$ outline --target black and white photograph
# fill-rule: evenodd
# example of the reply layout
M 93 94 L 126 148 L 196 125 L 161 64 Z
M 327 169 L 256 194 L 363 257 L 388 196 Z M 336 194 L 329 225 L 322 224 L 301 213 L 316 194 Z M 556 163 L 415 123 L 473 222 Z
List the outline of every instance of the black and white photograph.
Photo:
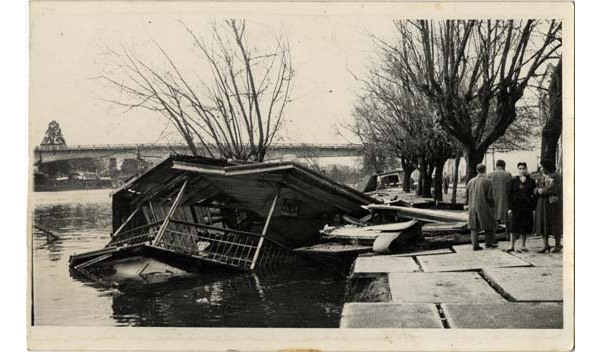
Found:
M 36 350 L 416 350 L 571 350 L 574 342 L 574 210 L 573 4 L 567 3 L 270 2 L 36 1 L 29 3 L 29 148 L 27 325 L 29 349 Z

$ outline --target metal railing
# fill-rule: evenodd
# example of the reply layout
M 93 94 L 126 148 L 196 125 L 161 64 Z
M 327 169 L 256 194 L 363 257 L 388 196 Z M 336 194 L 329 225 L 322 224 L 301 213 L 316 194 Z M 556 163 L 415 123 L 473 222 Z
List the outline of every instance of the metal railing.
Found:
M 254 233 L 194 223 L 172 219 L 169 223 L 158 243 L 154 243 L 162 221 L 156 222 L 124 231 L 112 237 L 106 247 L 114 247 L 131 246 L 141 244 L 153 245 L 159 247 L 185 255 L 195 256 L 201 259 L 227 266 L 245 270 L 251 270 L 253 261 L 261 236 Z M 264 241 L 257 259 L 256 267 L 261 268 L 273 267 L 285 263 L 294 261 L 297 254 L 284 246 L 266 238 Z
M 250 270 L 261 236 L 254 233 L 176 220 L 172 220 L 160 241 L 155 245 L 178 252 L 197 256 L 205 260 L 245 270 Z M 296 255 L 291 250 L 269 239 L 265 239 L 264 243 L 257 258 L 257 267 L 271 267 L 282 264 Z
M 149 144 L 117 144 L 95 145 L 40 145 L 35 147 L 34 150 L 39 152 L 48 151 L 69 151 L 92 150 L 104 150 L 127 149 L 187 149 L 189 145 L 177 143 L 151 143 Z M 324 144 L 283 143 L 279 144 L 272 144 L 269 148 L 274 150 L 281 149 L 302 149 L 306 148 L 335 149 L 360 149 L 362 145 L 356 144 Z
M 137 227 L 124 231 L 123 231 L 112 237 L 106 247 L 113 247 L 128 246 L 140 244 L 145 243 L 151 243 L 154 239 L 160 227 L 161 221 L 157 221 L 152 223 Z

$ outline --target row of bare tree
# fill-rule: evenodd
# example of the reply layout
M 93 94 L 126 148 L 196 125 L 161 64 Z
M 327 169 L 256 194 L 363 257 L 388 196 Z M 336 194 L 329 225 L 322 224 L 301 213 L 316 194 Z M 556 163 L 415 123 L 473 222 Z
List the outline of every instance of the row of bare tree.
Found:
M 420 177 L 417 193 L 430 198 L 433 182 L 435 199 L 442 199 L 442 168 L 449 158 L 455 158 L 455 176 L 461 156 L 467 160 L 468 178 L 474 177 L 476 164 L 481 163 L 488 148 L 507 149 L 523 148 L 536 130 L 532 126 L 538 117 L 537 108 L 523 102 L 526 91 L 548 89 L 539 85 L 541 72 L 548 72 L 549 63 L 560 60 L 561 23 L 553 20 L 396 20 L 394 39 L 373 38 L 377 46 L 377 54 L 362 81 L 363 90 L 355 106 L 355 119 L 352 129 L 364 144 L 366 159 L 372 161 L 375 171 L 383 171 L 384 163 L 392 158 L 398 158 L 405 172 L 404 189 L 409 192 L 411 172 L 418 167 Z M 156 51 L 163 60 L 162 65 L 154 65 L 140 58 L 124 45 L 119 51 L 111 51 L 114 66 L 100 77 L 105 83 L 118 89 L 120 96 L 110 100 L 129 109 L 142 108 L 161 114 L 170 121 L 187 143 L 192 154 L 246 160 L 262 161 L 282 124 L 284 110 L 290 99 L 291 83 L 294 75 L 289 45 L 283 38 L 276 37 L 271 51 L 260 51 L 248 41 L 245 21 L 213 22 L 210 33 L 202 37 L 183 24 L 201 64 L 210 67 L 206 75 L 190 74 L 188 67 L 183 67 L 158 43 L 154 42 Z M 553 125 L 544 130 L 545 141 L 554 142 L 560 121 L 554 118 Z M 555 78 L 549 96 L 555 99 L 560 87 Z M 453 198 L 455 200 L 457 177 L 454 177 Z M 554 103 L 551 110 L 561 116 Z M 555 147 L 542 149 L 550 154 Z
M 468 180 L 476 175 L 475 166 L 482 162 L 488 148 L 493 145 L 502 149 L 525 148 L 536 131 L 534 126 L 539 114 L 537 106 L 528 105 L 523 97 L 529 88 L 534 96 L 536 90 L 549 88 L 534 86 L 542 72 L 551 62 L 560 60 L 561 34 L 561 22 L 552 20 L 399 20 L 394 22 L 396 31 L 395 40 L 374 39 L 377 44 L 377 55 L 366 77 L 362 80 L 364 89 L 355 107 L 354 132 L 361 138 L 366 150 L 386 149 L 400 158 L 407 178 L 415 168 L 419 168 L 420 179 L 417 193 L 426 197 L 431 196 L 431 182 L 435 169 L 434 198 L 441 199 L 443 166 L 448 158 L 455 158 L 455 171 L 462 156 L 466 159 Z M 456 176 L 452 198 L 456 199 Z

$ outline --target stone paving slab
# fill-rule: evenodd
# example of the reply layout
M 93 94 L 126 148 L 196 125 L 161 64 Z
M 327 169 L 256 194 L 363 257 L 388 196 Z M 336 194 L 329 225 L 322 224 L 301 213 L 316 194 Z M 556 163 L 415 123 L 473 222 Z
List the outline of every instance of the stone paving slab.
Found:
M 476 328 L 487 329 L 563 329 L 563 305 L 560 303 L 505 303 L 503 304 L 442 304 L 441 306 L 450 328 L 472 329 Z
M 478 273 L 470 272 L 450 273 L 452 272 L 436 273 L 420 273 L 389 273 L 388 278 L 392 302 L 404 303 L 499 303 L 507 301 L 491 287 Z
M 424 272 L 437 272 L 458 271 L 479 270 L 488 267 L 508 267 L 531 266 L 531 264 L 516 257 L 496 249 L 490 249 L 478 251 L 463 251 L 452 254 L 431 256 L 418 256 L 417 258 Z
M 537 267 L 563 267 L 563 258 L 562 254 L 548 253 L 540 254 L 532 251 L 520 253 L 512 252 L 511 254 L 516 257 L 525 261 Z
M 384 256 L 371 256 L 369 257 L 358 257 L 355 262 L 354 267 L 353 274 L 380 273 L 412 272 L 417 272 L 421 270 L 414 260 L 410 257 Z
M 434 304 L 405 304 L 383 303 L 345 303 L 343 310 L 340 325 L 341 328 L 443 328 L 441 320 Z
M 451 254 L 454 252 L 448 248 L 441 248 L 439 249 L 427 250 L 416 252 L 407 253 L 395 254 L 392 256 L 399 257 L 411 257 L 415 256 L 434 255 L 447 254 Z
M 531 251 L 535 251 L 541 249 L 543 246 L 542 236 L 528 236 L 527 239 L 526 244 L 527 248 Z M 499 248 L 504 249 L 508 248 L 510 244 L 509 241 L 499 241 Z M 515 248 L 521 248 L 521 239 L 519 238 L 518 237 L 515 243 Z M 550 242 L 552 246 L 554 242 L 554 241 L 551 237 Z
M 541 237 L 528 238 L 526 244 L 529 251 L 520 253 L 516 252 L 510 254 L 525 261 L 526 261 L 534 266 L 538 266 L 542 267 L 547 266 L 563 266 L 563 258 L 562 254 L 548 253 L 541 254 L 536 252 L 543 247 L 543 243 Z M 503 250 L 507 249 L 509 246 L 509 242 L 503 241 L 499 243 L 499 248 Z M 521 246 L 521 240 L 518 238 L 515 244 L 515 249 L 520 250 Z M 549 239 L 552 246 L 554 243 L 553 239 Z
M 483 273 L 487 278 L 517 301 L 530 301 L 534 302 L 547 301 L 563 301 L 562 267 L 530 267 L 528 268 L 486 268 Z

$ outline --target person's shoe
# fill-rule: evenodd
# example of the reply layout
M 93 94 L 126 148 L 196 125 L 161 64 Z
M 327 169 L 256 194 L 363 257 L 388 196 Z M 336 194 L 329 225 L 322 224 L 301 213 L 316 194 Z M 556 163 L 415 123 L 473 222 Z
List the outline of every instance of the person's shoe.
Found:
M 513 248 L 507 248 L 509 249 L 505 249 L 504 252 L 509 253 L 513 252 L 516 250 Z
M 523 253 L 525 253 L 529 252 L 528 248 L 524 247 L 522 247 L 520 251 Z
M 491 249 L 496 248 L 498 248 L 498 244 L 488 244 L 490 245 L 486 245 L 485 248 Z
M 476 246 L 478 247 L 474 247 L 473 250 L 474 251 L 479 251 L 484 249 L 480 246 Z
M 551 247 L 547 246 L 545 247 L 544 247 L 540 250 L 537 251 L 537 253 L 548 253 L 550 252 L 550 248 Z
M 555 246 L 553 250 L 552 249 L 552 253 L 561 253 L 562 249 L 562 246 Z

